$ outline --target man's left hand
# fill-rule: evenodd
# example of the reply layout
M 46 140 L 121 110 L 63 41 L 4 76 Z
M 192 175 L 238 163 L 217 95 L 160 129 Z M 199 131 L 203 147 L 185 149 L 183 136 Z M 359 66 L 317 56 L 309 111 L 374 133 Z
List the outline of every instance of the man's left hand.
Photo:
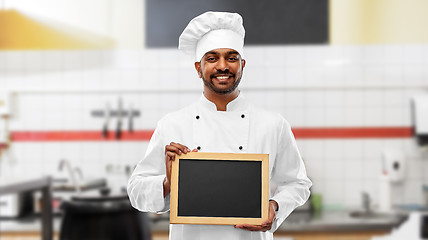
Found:
M 271 229 L 272 225 L 276 215 L 275 210 L 278 206 L 277 202 L 272 200 L 269 203 L 269 212 L 268 219 L 260 225 L 242 224 L 235 225 L 235 228 L 239 228 L 244 230 L 253 231 L 261 231 L 265 232 Z

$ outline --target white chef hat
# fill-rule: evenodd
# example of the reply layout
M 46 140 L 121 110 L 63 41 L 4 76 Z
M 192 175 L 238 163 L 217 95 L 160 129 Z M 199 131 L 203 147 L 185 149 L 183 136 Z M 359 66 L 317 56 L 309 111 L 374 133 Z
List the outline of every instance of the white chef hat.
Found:
M 200 61 L 207 51 L 222 48 L 228 48 L 236 50 L 243 57 L 243 50 L 245 31 L 242 18 L 238 13 L 220 12 L 206 12 L 192 19 L 179 37 L 179 48 L 182 52 L 195 58 L 195 61 Z

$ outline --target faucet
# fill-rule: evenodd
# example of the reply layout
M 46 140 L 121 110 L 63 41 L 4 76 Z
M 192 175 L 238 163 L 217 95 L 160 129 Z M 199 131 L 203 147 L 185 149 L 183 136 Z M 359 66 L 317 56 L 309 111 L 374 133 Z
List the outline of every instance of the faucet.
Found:
M 371 211 L 370 204 L 371 206 L 371 200 L 370 195 L 366 192 L 362 192 L 362 202 L 363 208 L 366 213 L 370 213 Z
M 66 167 L 69 174 L 69 176 L 73 185 L 75 186 L 75 189 L 78 194 L 81 192 L 80 186 L 77 181 L 75 177 L 74 172 L 69 161 L 65 159 L 62 159 L 60 162 L 58 170 L 61 171 L 64 167 L 64 166 Z
M 74 169 L 74 173 L 75 172 L 79 175 L 79 179 L 82 180 L 83 180 L 83 172 L 82 171 L 79 167 L 75 167 Z

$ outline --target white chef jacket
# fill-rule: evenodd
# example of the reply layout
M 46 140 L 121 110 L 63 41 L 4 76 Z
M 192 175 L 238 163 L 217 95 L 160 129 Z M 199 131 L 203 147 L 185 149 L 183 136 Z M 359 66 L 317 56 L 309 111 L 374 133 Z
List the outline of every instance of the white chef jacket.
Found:
M 297 207 L 303 205 L 309 197 L 311 182 L 306 175 L 306 171 L 289 124 L 281 115 L 261 109 L 249 104 L 241 92 L 238 97 L 227 105 L 227 111 L 217 111 L 216 105 L 202 95 L 199 101 L 185 108 L 167 115 L 160 120 L 151 139 L 145 156 L 138 164 L 128 182 L 128 194 L 132 205 L 141 211 L 161 213 L 168 211 L 170 207 L 169 196 L 163 198 L 163 182 L 166 175 L 165 170 L 165 146 L 175 141 L 192 149 L 198 148 L 200 152 L 239 153 L 256 153 L 269 154 L 269 168 L 270 198 L 278 203 L 279 207 L 271 230 L 266 232 L 253 232 L 235 228 L 229 225 L 206 225 L 170 224 L 170 240 L 177 240 L 258 240 L 273 239 L 273 233 L 290 213 Z

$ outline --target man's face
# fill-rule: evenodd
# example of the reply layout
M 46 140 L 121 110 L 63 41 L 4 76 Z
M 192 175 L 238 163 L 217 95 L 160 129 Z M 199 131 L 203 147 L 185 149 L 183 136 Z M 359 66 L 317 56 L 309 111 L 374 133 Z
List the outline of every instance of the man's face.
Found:
M 195 67 L 198 72 L 199 76 L 203 81 L 205 86 L 205 90 L 209 90 L 217 94 L 228 94 L 234 92 L 237 88 L 241 79 L 242 75 L 242 71 L 245 66 L 245 60 L 241 59 L 241 57 L 238 52 L 232 49 L 225 49 L 216 49 L 208 52 L 202 57 L 201 61 L 195 63 Z

